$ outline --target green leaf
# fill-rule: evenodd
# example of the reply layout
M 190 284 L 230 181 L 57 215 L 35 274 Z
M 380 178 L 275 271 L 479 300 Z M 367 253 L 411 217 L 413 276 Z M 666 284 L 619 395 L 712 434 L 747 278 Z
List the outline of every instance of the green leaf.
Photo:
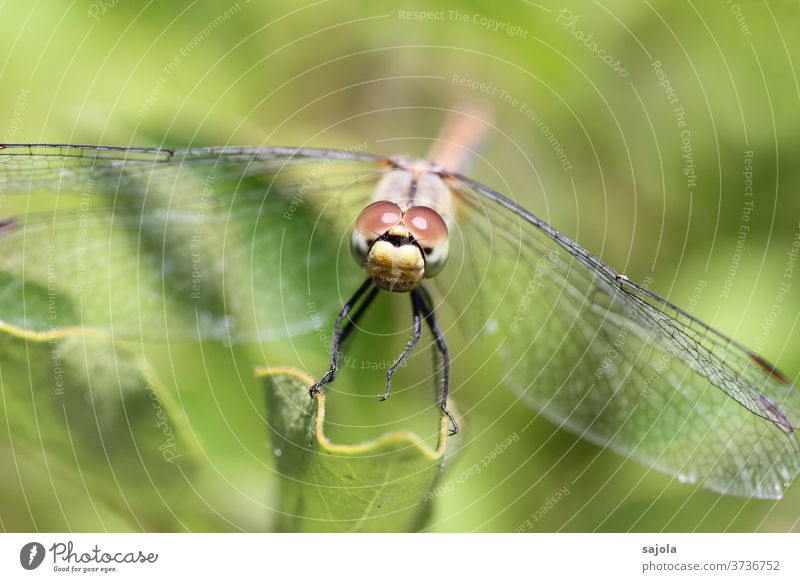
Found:
M 408 431 L 392 432 L 370 441 L 354 445 L 332 443 L 325 434 L 325 397 L 323 393 L 311 400 L 308 391 L 314 380 L 306 374 L 290 368 L 266 368 L 258 371 L 258 376 L 263 379 L 267 393 L 270 426 L 281 483 L 281 510 L 284 516 L 281 527 L 284 531 L 338 531 L 359 532 L 416 531 L 424 525 L 431 507 L 429 494 L 442 472 L 449 424 L 446 416 L 441 419 L 438 448 L 434 450 L 424 444 L 418 436 Z
M 98 507 L 109 508 L 132 529 L 181 529 L 177 510 L 186 497 L 186 490 L 197 461 L 197 447 L 187 436 L 187 424 L 181 412 L 141 359 L 132 351 L 99 333 L 77 329 L 35 333 L 0 323 L 0 439 L 15 458 L 33 461 L 28 471 L 17 466 L 17 477 L 22 494 L 46 473 L 52 484 L 51 492 L 62 507 L 63 527 L 97 529 L 107 523 Z M 85 525 L 82 512 L 96 514 L 99 524 Z M 59 529 L 51 520 L 43 529 Z M 30 514 L 34 520 L 44 517 L 34 512 Z M 74 490 L 83 493 L 75 499 Z M 66 494 L 70 501 L 60 501 Z

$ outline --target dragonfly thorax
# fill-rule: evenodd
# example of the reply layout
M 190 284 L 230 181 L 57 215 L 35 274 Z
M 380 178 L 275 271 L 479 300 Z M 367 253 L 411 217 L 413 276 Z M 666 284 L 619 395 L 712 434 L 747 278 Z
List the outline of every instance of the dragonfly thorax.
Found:
M 356 261 L 365 268 L 377 286 L 388 291 L 405 292 L 413 290 L 423 279 L 438 274 L 446 263 L 449 249 L 446 224 L 437 212 L 427 206 L 412 206 L 404 211 L 396 203 L 384 200 L 372 203 L 363 210 L 357 219 L 351 237 L 351 250 Z

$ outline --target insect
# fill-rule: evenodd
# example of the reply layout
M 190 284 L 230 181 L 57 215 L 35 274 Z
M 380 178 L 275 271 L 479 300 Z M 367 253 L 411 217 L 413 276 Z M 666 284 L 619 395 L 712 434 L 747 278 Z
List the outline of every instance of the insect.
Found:
M 800 417 L 800 394 L 786 375 L 758 355 L 617 271 L 508 197 L 465 175 L 463 124 L 456 124 L 448 142 L 462 147 L 439 149 L 423 162 L 346 150 L 276 147 L 163 149 L 52 145 L 7 145 L 0 147 L 0 193 L 4 198 L 0 228 L 0 294 L 26 305 L 22 313 L 4 316 L 4 324 L 36 330 L 79 325 L 107 330 L 115 336 L 169 340 L 265 341 L 314 334 L 320 326 L 309 313 L 337 315 L 329 368 L 312 390 L 318 390 L 334 379 L 341 347 L 379 290 L 409 293 L 412 315 L 412 339 L 395 365 L 407 358 L 427 324 L 441 359 L 441 410 L 447 415 L 447 394 L 461 385 L 451 372 L 460 360 L 475 352 L 499 370 L 497 381 L 518 393 L 522 402 L 559 426 L 671 476 L 727 494 L 778 499 L 800 469 L 797 424 Z M 343 267 L 331 280 L 331 246 L 336 256 L 351 252 L 366 271 Z M 466 330 L 467 344 L 458 352 L 449 352 L 444 337 L 456 326 Z M 395 366 L 387 372 L 386 397 L 390 394 Z M 336 293 L 337 286 L 349 290 L 343 302 Z
M 380 400 L 386 400 L 390 395 L 393 376 L 406 360 L 420 340 L 422 320 L 428 324 L 443 361 L 443 377 L 441 395 L 441 409 L 451 422 L 451 435 L 458 433 L 457 422 L 447 407 L 450 373 L 450 359 L 445 338 L 436 322 L 431 297 L 421 284 L 423 279 L 436 276 L 444 269 L 449 255 L 449 230 L 454 218 L 454 192 L 446 183 L 446 171 L 437 159 L 446 157 L 435 150 L 429 160 L 414 162 L 401 158 L 389 159 L 392 167 L 381 179 L 374 192 L 372 202 L 356 217 L 351 236 L 351 250 L 354 258 L 368 272 L 368 278 L 345 304 L 336 321 L 332 343 L 330 368 L 310 390 L 312 395 L 320 391 L 322 386 L 333 381 L 340 356 L 340 346 L 375 299 L 379 290 L 410 293 L 413 318 L 413 337 L 400 357 L 389 369 L 386 375 L 386 389 Z M 360 301 L 360 305 L 343 329 L 342 323 Z M 455 127 L 451 133 L 462 134 L 464 130 Z

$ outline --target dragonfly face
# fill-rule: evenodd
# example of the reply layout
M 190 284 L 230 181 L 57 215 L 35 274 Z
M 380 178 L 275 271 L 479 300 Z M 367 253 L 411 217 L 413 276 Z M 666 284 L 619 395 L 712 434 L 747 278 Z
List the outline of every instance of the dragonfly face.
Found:
M 357 218 L 351 237 L 351 250 L 356 261 L 364 267 L 377 286 L 384 290 L 400 292 L 412 291 L 425 278 L 432 277 L 440 272 L 447 261 L 449 250 L 447 226 L 441 216 L 433 209 L 423 206 L 411 206 L 404 211 L 392 201 L 377 201 L 365 208 Z

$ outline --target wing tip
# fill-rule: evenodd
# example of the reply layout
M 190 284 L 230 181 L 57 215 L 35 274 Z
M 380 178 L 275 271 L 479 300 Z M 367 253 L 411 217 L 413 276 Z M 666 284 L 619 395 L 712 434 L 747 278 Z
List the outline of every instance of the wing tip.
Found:
M 755 403 L 764 414 L 766 418 L 774 424 L 786 434 L 789 435 L 795 434 L 797 430 L 796 428 L 775 402 L 763 393 L 760 393 L 752 399 Z

